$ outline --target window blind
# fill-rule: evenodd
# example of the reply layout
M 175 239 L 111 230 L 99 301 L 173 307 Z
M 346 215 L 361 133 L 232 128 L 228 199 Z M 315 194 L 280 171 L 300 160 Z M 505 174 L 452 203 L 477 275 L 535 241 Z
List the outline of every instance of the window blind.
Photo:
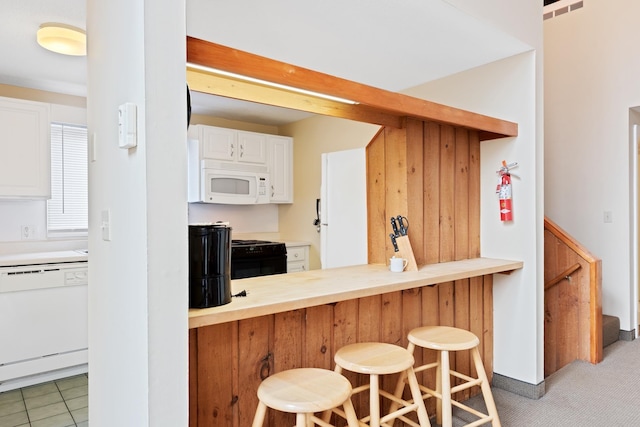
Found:
M 49 234 L 59 234 L 87 232 L 88 224 L 87 132 L 86 127 L 57 123 L 51 123 L 51 190 L 52 196 L 47 205 L 47 228 Z

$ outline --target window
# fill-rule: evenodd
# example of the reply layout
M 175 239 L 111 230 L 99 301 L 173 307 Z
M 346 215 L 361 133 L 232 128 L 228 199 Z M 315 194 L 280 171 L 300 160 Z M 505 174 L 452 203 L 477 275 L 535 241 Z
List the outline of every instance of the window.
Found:
M 88 218 L 87 135 L 86 127 L 57 123 L 51 123 L 51 189 L 52 197 L 47 203 L 47 223 L 48 235 L 56 237 L 69 235 L 86 234 L 88 229 Z

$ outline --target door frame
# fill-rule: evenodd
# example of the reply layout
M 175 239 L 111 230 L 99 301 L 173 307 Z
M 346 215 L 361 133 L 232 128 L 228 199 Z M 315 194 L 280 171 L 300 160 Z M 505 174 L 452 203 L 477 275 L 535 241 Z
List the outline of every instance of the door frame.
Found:
M 638 297 L 640 293 L 639 270 L 640 255 L 639 248 L 639 235 L 640 229 L 639 218 L 640 202 L 638 193 L 640 186 L 640 176 L 638 171 L 640 152 L 640 107 L 635 107 L 629 109 L 629 124 L 630 136 L 629 151 L 630 181 L 629 185 L 630 199 L 630 264 L 630 295 L 632 298 L 631 310 L 632 309 L 631 317 L 636 339 L 638 336 Z

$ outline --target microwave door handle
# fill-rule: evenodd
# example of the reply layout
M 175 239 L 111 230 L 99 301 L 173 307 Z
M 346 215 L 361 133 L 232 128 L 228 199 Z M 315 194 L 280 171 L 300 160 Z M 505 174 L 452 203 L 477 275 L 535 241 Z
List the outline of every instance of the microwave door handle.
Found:
M 257 204 L 259 200 L 259 177 L 257 176 L 255 176 L 256 192 L 255 202 L 253 203 Z

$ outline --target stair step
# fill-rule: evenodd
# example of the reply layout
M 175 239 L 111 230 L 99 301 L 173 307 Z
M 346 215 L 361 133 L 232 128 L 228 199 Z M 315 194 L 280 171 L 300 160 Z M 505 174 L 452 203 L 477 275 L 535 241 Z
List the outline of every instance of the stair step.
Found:
M 603 341 L 603 348 L 615 342 L 619 339 L 620 329 L 620 321 L 618 317 L 607 315 L 602 315 Z

